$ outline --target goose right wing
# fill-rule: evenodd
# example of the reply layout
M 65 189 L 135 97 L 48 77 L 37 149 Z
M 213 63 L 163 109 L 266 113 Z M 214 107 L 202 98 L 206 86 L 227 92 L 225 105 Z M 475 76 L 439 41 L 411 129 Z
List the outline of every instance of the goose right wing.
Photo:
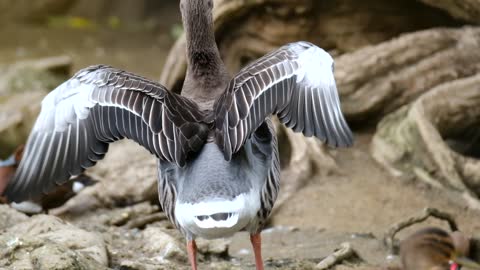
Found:
M 333 72 L 333 58 L 322 49 L 308 42 L 298 42 L 286 45 L 243 68 L 229 83 L 224 93 L 215 103 L 216 131 L 217 144 L 222 147 L 227 160 L 242 147 L 245 141 L 267 118 L 274 114 L 288 127 L 307 136 L 315 136 L 330 146 L 339 147 L 349 146 L 353 144 L 353 135 L 341 112 L 340 103 Z

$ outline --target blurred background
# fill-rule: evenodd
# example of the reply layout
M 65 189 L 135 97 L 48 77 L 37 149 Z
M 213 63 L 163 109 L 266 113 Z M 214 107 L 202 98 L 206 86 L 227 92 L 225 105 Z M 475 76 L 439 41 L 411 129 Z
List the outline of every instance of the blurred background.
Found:
M 76 70 L 89 65 L 103 63 L 119 67 L 150 76 L 159 76 L 164 59 L 169 48 L 181 32 L 181 21 L 178 9 L 178 1 L 170 0 L 155 1 L 151 0 L 127 0 L 105 1 L 67 0 L 58 1 L 54 0 L 41 1 L 0 1 L 0 10 L 2 39 L 0 60 L 4 63 L 11 63 L 16 61 L 42 57 L 64 55 L 71 57 L 73 65 L 72 69 Z
M 327 50 L 335 59 L 335 75 L 344 113 L 356 136 L 356 144 L 352 149 L 331 150 L 312 138 L 308 139 L 279 125 L 277 129 L 281 145 L 282 171 L 281 193 L 264 236 L 264 251 L 268 269 L 314 269 L 318 262 L 346 242 L 351 243 L 355 254 L 334 269 L 357 269 L 370 270 L 399 265 L 399 259 L 385 243 L 384 236 L 394 224 L 425 213 L 423 209 L 430 207 L 450 214 L 461 230 L 474 239 L 471 257 L 480 259 L 480 70 L 480 1 L 476 0 L 216 0 L 214 14 L 216 37 L 223 58 L 232 75 L 243 65 L 288 42 L 307 40 Z M 80 69 L 93 64 L 106 64 L 159 81 L 173 91 L 181 90 L 186 65 L 185 46 L 178 0 L 0 0 L 0 159 L 5 159 L 25 141 L 45 95 Z M 140 147 L 128 140 L 112 144 L 105 159 L 85 173 L 84 178 L 77 181 L 86 187 L 77 193 L 71 185 L 35 202 L 41 206 L 34 213 L 0 204 L 0 269 L 81 269 L 188 269 L 183 239 L 166 219 L 158 205 L 156 160 Z M 247 235 L 240 233 L 233 238 L 199 242 L 201 269 L 254 269 Z M 399 234 L 393 244 L 396 251 L 399 241 L 418 228 L 433 225 L 450 230 L 444 221 L 428 219 L 427 223 L 414 226 Z

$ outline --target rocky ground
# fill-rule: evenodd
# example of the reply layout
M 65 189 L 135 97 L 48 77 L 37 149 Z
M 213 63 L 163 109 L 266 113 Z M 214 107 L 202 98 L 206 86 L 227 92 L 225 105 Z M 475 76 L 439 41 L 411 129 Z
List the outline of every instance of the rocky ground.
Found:
M 27 216 L 6 205 L 0 205 L 0 269 L 188 269 L 184 240 L 168 221 L 159 208 L 156 191 L 156 168 L 154 158 L 135 143 L 124 141 L 113 144 L 105 160 L 86 172 L 98 183 L 85 189 L 60 207 L 49 210 L 49 214 Z M 263 250 L 267 269 L 314 269 L 318 263 L 346 242 L 350 243 L 356 254 L 332 269 L 342 270 L 353 269 L 372 270 L 395 265 L 399 262 L 395 256 L 390 258 L 382 237 L 392 224 L 419 213 L 426 207 L 434 207 L 450 213 L 454 216 L 461 230 L 480 239 L 480 213 L 464 206 L 464 201 L 445 191 L 415 182 L 393 177 L 382 169 L 371 157 L 369 151 L 373 130 L 356 131 L 356 143 L 355 148 L 330 152 L 338 164 L 338 170 L 325 175 L 320 171 L 275 211 L 269 226 L 263 233 Z M 58 68 L 33 68 L 28 78 L 26 72 L 11 66 L 21 60 L 47 56 L 67 55 L 70 59 L 56 58 L 52 65 L 75 71 L 87 65 L 103 63 L 130 70 L 152 78 L 158 78 L 166 54 L 174 39 L 168 34 L 158 34 L 147 31 L 124 32 L 120 31 L 109 32 L 77 30 L 30 28 L 2 29 L 2 36 L 16 35 L 16 39 L 3 43 L 0 48 L 0 58 L 5 69 L 0 80 L 0 153 L 4 157 L 16 144 L 24 140 L 28 131 L 28 122 L 38 109 L 39 102 L 52 86 L 66 77 Z M 239 233 L 232 238 L 211 241 L 199 240 L 200 258 L 200 269 L 254 269 L 253 260 L 248 237 L 245 233 Z M 446 224 L 434 219 L 399 234 L 401 240 L 413 230 L 431 224 L 447 228 Z M 282 183 L 286 185 L 293 180 L 284 176 Z M 131 35 L 128 40 L 121 35 Z
M 1 247 L 0 264 L 9 269 L 115 269 L 188 269 L 184 240 L 166 219 L 155 200 L 155 164 L 153 158 L 134 143 L 124 141 L 113 146 L 105 160 L 91 171 L 101 182 L 85 189 L 63 206 L 50 211 L 50 215 L 37 215 L 28 217 L 5 205 L 0 207 L 0 243 Z M 435 207 L 453 214 L 462 230 L 469 234 L 480 236 L 480 219 L 477 212 L 467 209 L 453 200 L 445 192 L 422 185 L 401 182 L 388 176 L 369 156 L 367 151 L 369 135 L 358 134 L 358 143 L 354 149 L 338 151 L 334 154 L 339 163 L 342 174 L 316 178 L 298 192 L 276 212 L 269 227 L 263 233 L 263 248 L 267 269 L 315 269 L 316 264 L 346 242 L 350 243 L 357 254 L 333 269 L 377 269 L 381 266 L 396 265 L 397 259 L 387 259 L 388 252 L 383 243 L 383 235 L 393 223 L 419 213 L 424 207 Z M 239 233 L 232 238 L 199 242 L 201 269 L 254 269 L 247 233 Z M 448 228 L 446 223 L 431 220 L 424 224 L 415 226 L 414 230 L 431 224 Z M 413 230 L 410 229 L 397 235 L 401 239 Z

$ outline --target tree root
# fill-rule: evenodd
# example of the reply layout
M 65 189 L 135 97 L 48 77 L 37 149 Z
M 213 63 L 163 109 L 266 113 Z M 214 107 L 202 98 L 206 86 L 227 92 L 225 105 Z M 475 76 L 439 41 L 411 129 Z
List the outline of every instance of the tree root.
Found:
M 388 2 L 377 0 L 356 1 L 352 0 L 340 0 L 333 2 L 325 1 L 301 0 L 218 0 L 215 3 L 214 18 L 216 39 L 223 59 L 230 72 L 235 72 L 248 62 L 259 57 L 284 44 L 300 40 L 308 40 L 336 54 L 353 51 L 366 46 L 380 43 L 404 33 L 442 26 L 458 26 L 463 24 L 436 9 L 412 0 Z M 181 35 L 169 53 L 159 82 L 176 92 L 180 91 L 186 69 L 185 44 L 185 35 Z M 352 68 L 356 67 L 359 63 L 355 63 Z M 371 11 L 374 5 L 375 12 Z
M 333 173 L 340 173 L 336 161 L 330 154 L 326 146 L 314 138 L 305 138 L 302 134 L 293 132 L 278 121 L 276 121 L 278 134 L 282 168 L 281 177 L 281 190 L 274 207 L 272 214 L 276 212 L 295 192 L 306 186 L 314 175 L 324 176 Z
M 420 0 L 424 3 L 444 10 L 454 17 L 460 19 L 477 24 L 480 24 L 480 6 L 478 0 L 440 0 L 442 1 L 434 0 Z
M 400 107 L 416 99 L 421 95 L 435 87 L 450 81 L 461 79 L 480 73 L 480 53 L 480 28 L 465 27 L 458 29 L 451 29 L 439 28 L 404 35 L 398 38 L 377 45 L 364 48 L 351 53 L 342 55 L 336 59 L 336 77 L 342 101 L 342 109 L 347 118 L 354 121 L 377 120 Z
M 480 209 L 480 202 L 477 197 L 480 192 L 480 161 L 477 156 L 469 156 L 470 151 L 476 152 L 477 148 L 471 149 L 471 137 L 465 135 L 472 129 L 477 132 L 480 119 L 480 74 L 468 78 L 447 83 L 435 88 L 423 95 L 409 106 L 404 107 L 383 119 L 378 126 L 378 130 L 372 141 L 371 151 L 374 158 L 386 168 L 393 175 L 411 178 L 415 177 L 434 186 L 452 189 L 461 193 L 470 207 Z

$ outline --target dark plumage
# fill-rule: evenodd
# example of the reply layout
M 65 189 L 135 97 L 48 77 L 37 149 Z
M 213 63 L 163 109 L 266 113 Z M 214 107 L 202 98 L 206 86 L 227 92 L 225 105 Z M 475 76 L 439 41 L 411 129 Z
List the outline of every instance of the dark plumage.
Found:
M 441 229 L 432 227 L 419 230 L 410 236 L 401 243 L 400 252 L 403 270 L 460 270 L 459 266 L 467 266 L 473 269 L 480 269 L 480 265 L 467 258 L 469 251 L 469 239 L 459 232 L 449 233 Z

